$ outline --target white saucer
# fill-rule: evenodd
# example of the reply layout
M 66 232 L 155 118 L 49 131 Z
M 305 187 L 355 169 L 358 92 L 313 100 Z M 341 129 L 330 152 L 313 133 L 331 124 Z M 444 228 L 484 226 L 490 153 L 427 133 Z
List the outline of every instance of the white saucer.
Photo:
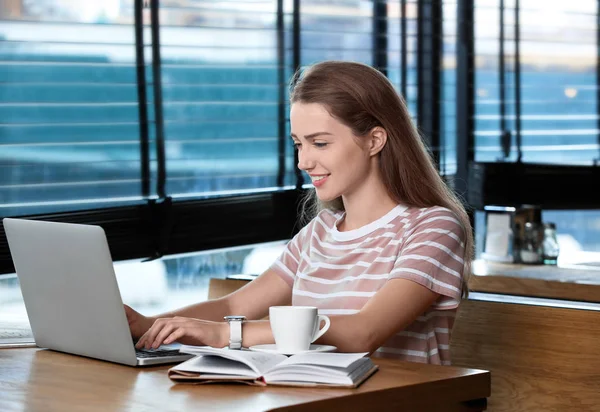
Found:
M 282 352 L 278 351 L 275 344 L 262 344 L 260 345 L 255 345 L 248 348 L 250 350 L 259 352 L 274 353 L 278 354 L 289 355 L 288 356 L 302 353 L 321 352 L 333 352 L 337 351 L 337 347 L 329 345 L 325 345 L 311 344 L 309 350 L 298 351 L 294 352 Z

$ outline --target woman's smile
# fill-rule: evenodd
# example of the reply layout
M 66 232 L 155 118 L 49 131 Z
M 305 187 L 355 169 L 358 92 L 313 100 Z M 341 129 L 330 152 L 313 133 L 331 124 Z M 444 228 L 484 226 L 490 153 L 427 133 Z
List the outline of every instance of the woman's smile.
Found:
M 327 179 L 329 175 L 310 175 L 312 182 L 314 187 L 319 187 L 323 185 Z

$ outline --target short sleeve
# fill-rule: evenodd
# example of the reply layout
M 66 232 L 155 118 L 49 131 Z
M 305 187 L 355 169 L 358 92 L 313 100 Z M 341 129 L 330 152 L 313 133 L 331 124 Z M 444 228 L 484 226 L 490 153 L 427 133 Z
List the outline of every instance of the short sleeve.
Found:
M 434 306 L 437 309 L 452 309 L 457 307 L 461 298 L 461 291 L 464 266 L 464 230 L 456 215 L 448 209 L 436 208 L 432 212 L 424 213 L 407 233 L 404 242 L 388 279 L 406 279 L 416 282 L 441 295 Z
M 302 258 L 302 249 L 307 246 L 314 223 L 314 218 L 290 240 L 279 257 L 275 261 L 271 266 L 270 269 L 274 271 L 288 283 L 292 288 L 296 278 L 296 274 Z

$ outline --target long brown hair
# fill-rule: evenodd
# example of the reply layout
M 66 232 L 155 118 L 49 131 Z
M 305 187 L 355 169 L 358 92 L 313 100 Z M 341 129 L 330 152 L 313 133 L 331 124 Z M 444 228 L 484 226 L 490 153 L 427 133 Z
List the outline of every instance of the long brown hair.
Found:
M 453 211 L 463 226 L 465 240 L 464 245 L 463 296 L 468 293 L 467 283 L 470 275 L 470 268 L 473 255 L 473 234 L 469 218 L 462 203 L 443 181 L 434 165 L 431 155 L 411 119 L 405 102 L 385 76 L 374 68 L 360 63 L 336 61 L 326 61 L 297 72 L 292 79 L 290 89 L 290 102 L 317 103 L 325 106 L 331 115 L 351 129 L 356 137 L 366 136 L 374 127 L 381 127 L 387 131 L 388 140 L 379 155 L 380 172 L 384 184 L 393 200 L 400 204 L 416 207 L 442 206 Z M 312 189 L 303 203 L 302 218 L 311 219 L 320 209 L 345 210 L 341 197 L 330 202 L 320 202 Z

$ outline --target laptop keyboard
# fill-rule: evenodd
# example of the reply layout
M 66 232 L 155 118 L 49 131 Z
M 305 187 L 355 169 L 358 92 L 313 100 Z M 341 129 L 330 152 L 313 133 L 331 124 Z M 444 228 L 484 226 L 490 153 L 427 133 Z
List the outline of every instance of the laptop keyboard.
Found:
M 139 358 L 155 358 L 171 356 L 178 356 L 182 353 L 178 350 L 136 350 L 136 357 Z

